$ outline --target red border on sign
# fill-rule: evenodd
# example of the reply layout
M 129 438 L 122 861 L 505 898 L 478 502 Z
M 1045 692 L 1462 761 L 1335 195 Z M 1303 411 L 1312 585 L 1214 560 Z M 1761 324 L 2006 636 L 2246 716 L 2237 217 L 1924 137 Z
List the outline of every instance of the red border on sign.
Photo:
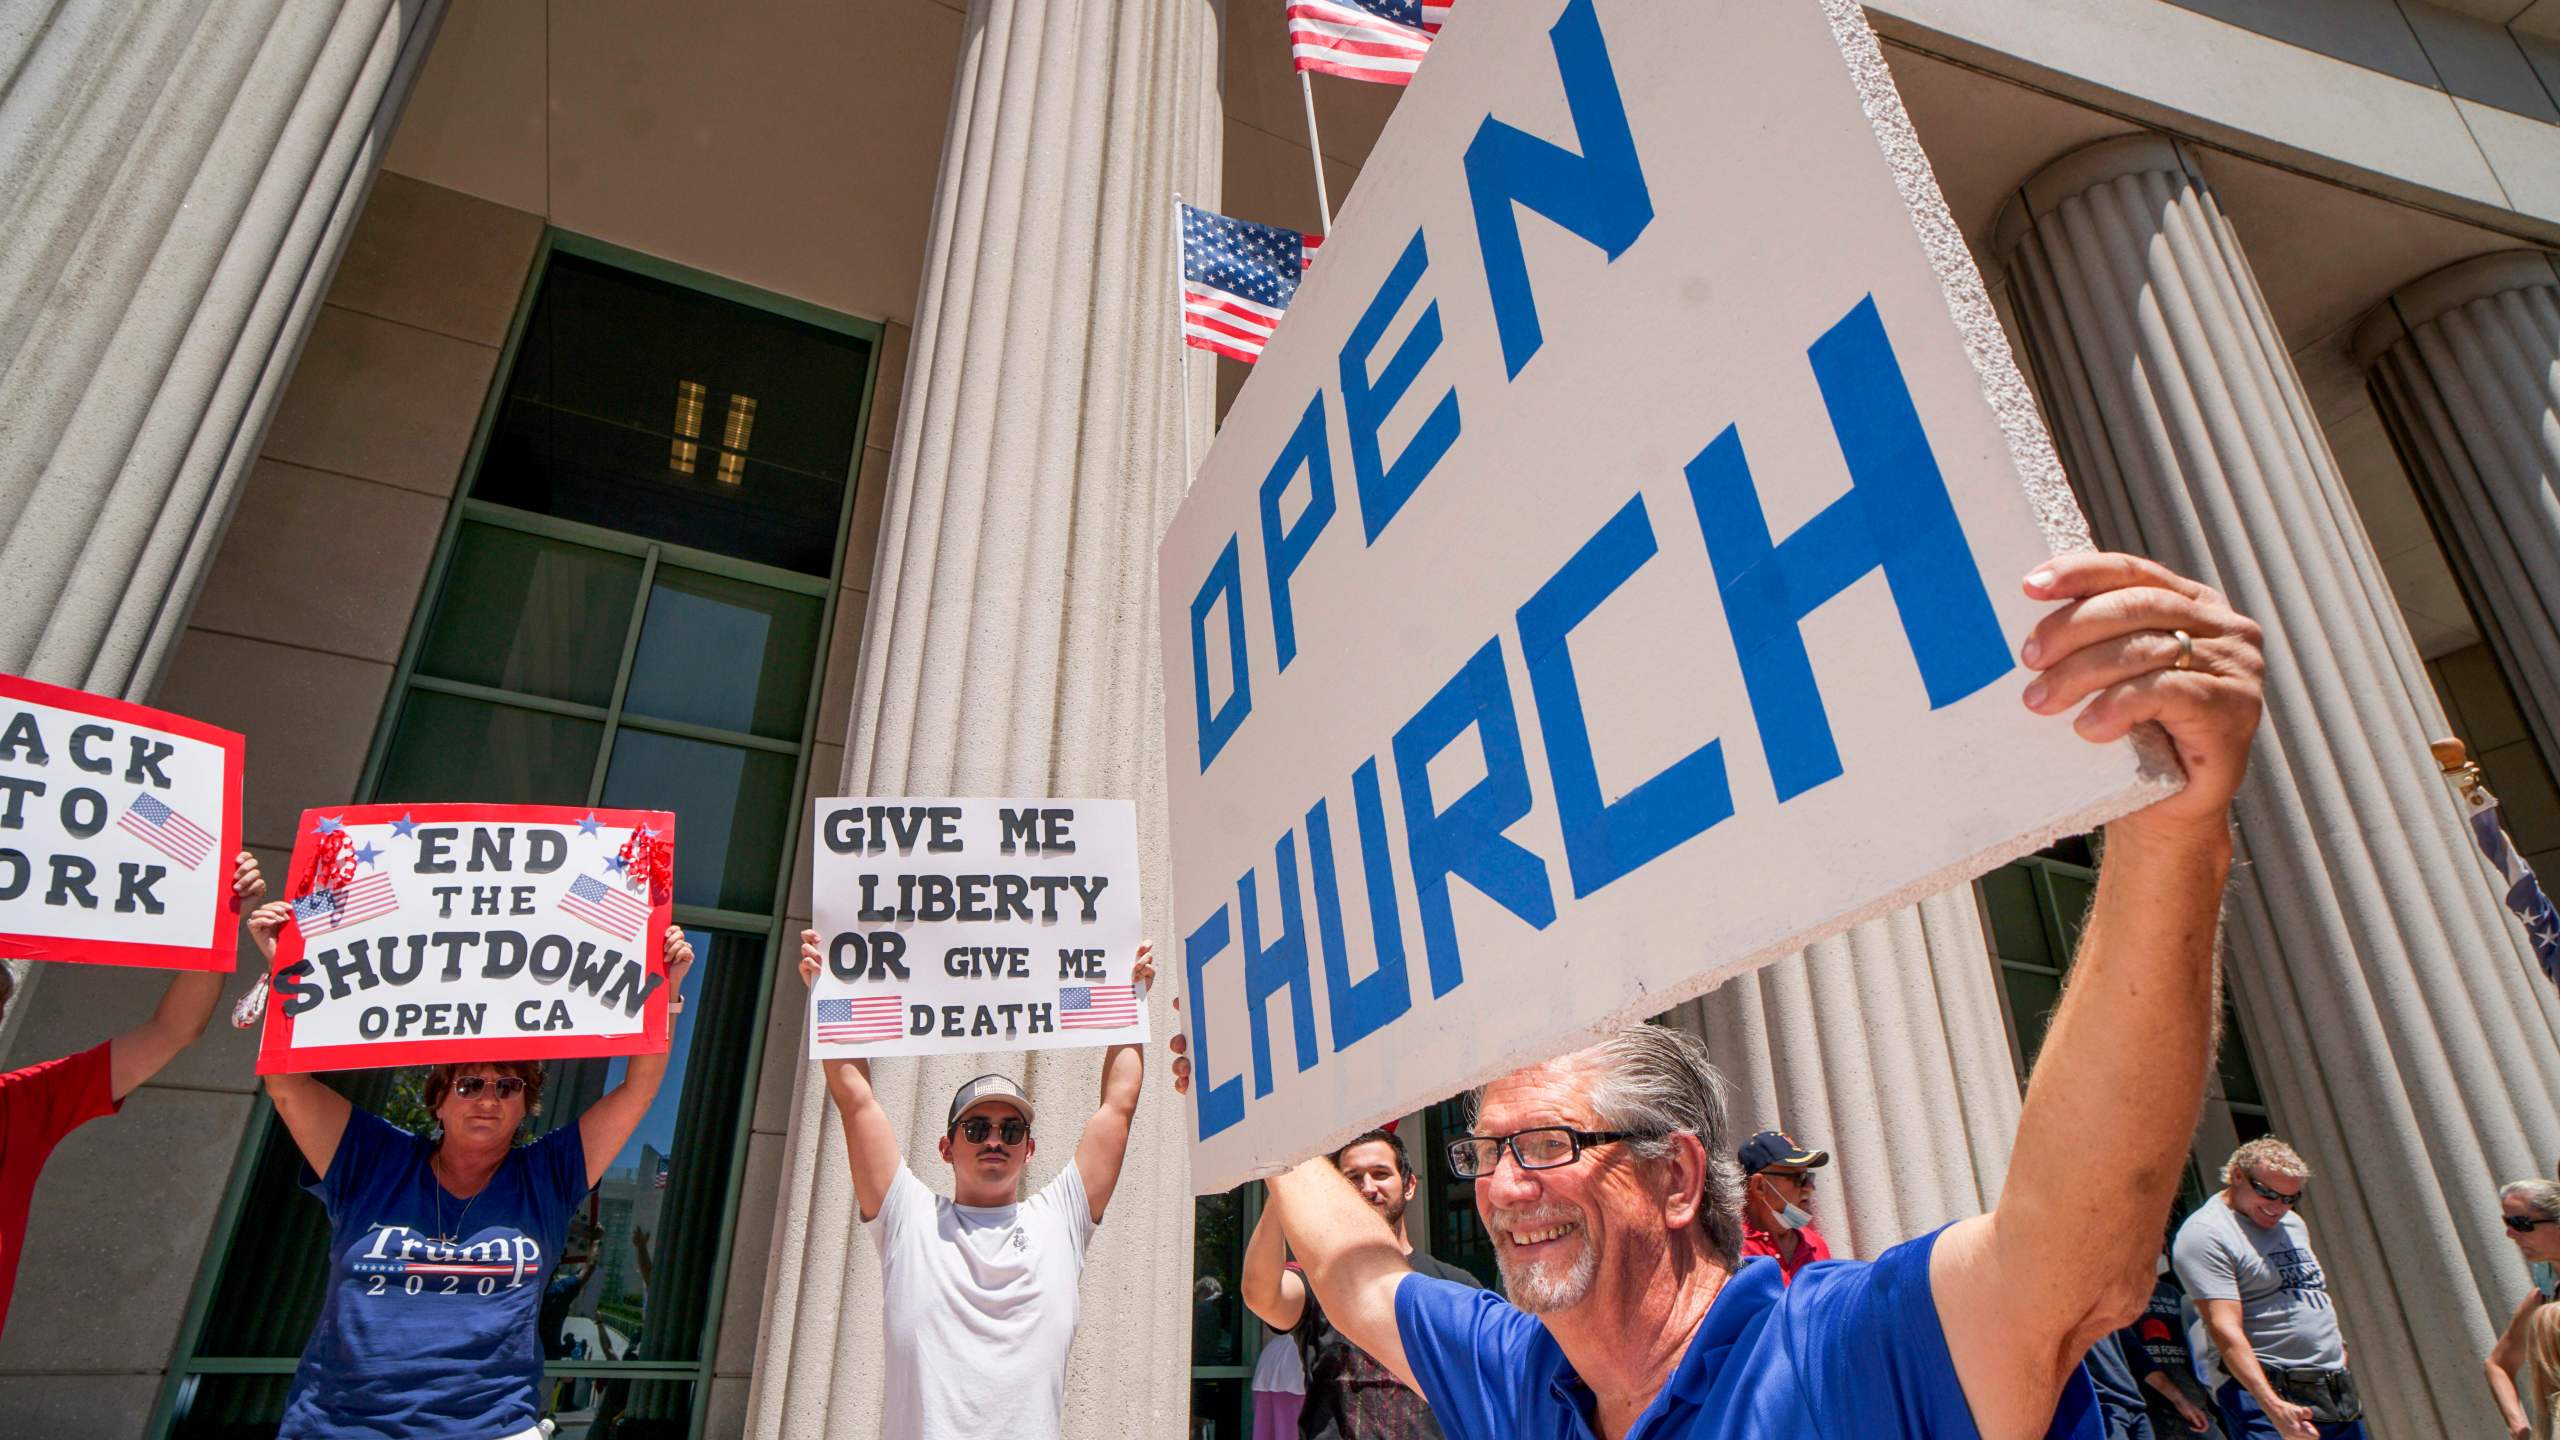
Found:
M 236 968 L 238 907 L 231 891 L 234 858 L 242 851 L 242 788 L 245 769 L 245 736 L 183 716 L 117 699 L 0 673 L 0 697 L 42 704 L 136 727 L 160 731 L 213 746 L 223 751 L 223 805 L 218 848 L 207 869 L 213 873 L 195 879 L 214 888 L 216 905 L 213 932 L 202 946 L 73 940 L 0 931 L 0 952 L 16 958 L 66 963 L 87 963 L 230 973 Z
M 256 1070 L 259 1075 L 507 1060 L 549 1060 L 665 1053 L 669 1048 L 668 987 L 660 985 L 644 1005 L 642 1030 L 632 1035 L 513 1039 L 491 1036 L 297 1048 L 293 1044 L 294 1017 L 286 1013 L 282 994 L 271 991 Z M 676 819 L 671 812 L 548 805 L 441 803 L 356 805 L 306 810 L 300 819 L 286 879 L 304 872 L 313 854 L 316 821 L 323 816 L 354 825 L 380 825 L 408 817 L 420 823 L 509 823 L 572 827 L 591 815 L 610 828 L 653 827 L 673 848 Z M 653 897 L 650 923 L 643 936 L 647 974 L 665 974 L 661 937 L 672 920 L 672 895 Z M 287 924 L 282 931 L 267 983 L 303 958 L 306 943 L 298 925 Z

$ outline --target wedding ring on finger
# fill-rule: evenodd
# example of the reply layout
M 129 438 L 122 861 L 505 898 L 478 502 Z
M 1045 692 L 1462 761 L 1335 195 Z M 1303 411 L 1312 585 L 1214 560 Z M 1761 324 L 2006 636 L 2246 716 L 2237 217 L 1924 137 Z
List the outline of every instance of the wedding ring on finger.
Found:
M 2173 667 L 2177 671 L 2189 671 L 2193 669 L 2194 653 L 2194 641 L 2189 632 L 2183 629 L 2174 629 L 2171 633 L 2179 646 L 2179 653 Z

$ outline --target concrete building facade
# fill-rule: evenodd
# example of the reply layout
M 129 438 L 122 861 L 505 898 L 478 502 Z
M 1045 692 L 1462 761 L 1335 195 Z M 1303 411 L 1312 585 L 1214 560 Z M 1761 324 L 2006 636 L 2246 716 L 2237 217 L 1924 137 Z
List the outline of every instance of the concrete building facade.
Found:
M 788 950 L 811 912 L 804 812 L 819 794 L 1119 794 L 1139 801 L 1154 920 L 1167 913 L 1153 544 L 1183 495 L 1183 429 L 1205 436 L 1248 371 L 1177 350 L 1170 200 L 1311 230 L 1321 224 L 1278 0 L 765 0 L 727 6 L 546 0 L 185 0 L 0 12 L 0 366 L 0 669 L 177 709 L 249 735 L 248 843 L 278 875 L 303 808 L 377 799 L 582 799 L 675 807 L 686 839 L 678 912 L 705 952 L 668 1096 L 599 1195 L 547 1334 L 553 1403 L 571 1434 L 793 1437 L 877 1432 L 878 1264 L 857 1234 L 838 1130 L 799 1042 L 806 1014 Z M 2234 1034 L 2195 1144 L 2197 1191 L 2238 1139 L 2274 1130 L 2319 1168 L 2308 1207 L 2381 1436 L 2475 1435 L 2493 1423 L 2477 1364 L 2527 1279 L 2496 1219 L 2495 1186 L 2560 1158 L 2560 1004 L 2501 905 L 2424 746 L 2459 733 L 2482 761 L 2522 851 L 2560 873 L 2560 0 L 1876 0 L 1868 14 L 2100 537 L 2212 579 L 2269 628 L 2271 714 L 2244 803 L 2229 932 Z M 0 1363 L 0 1432 L 49 1437 L 268 1435 L 315 1299 L 315 1224 L 251 1072 L 251 1037 L 218 1031 L 55 1156 L 42 1185 Z M 2019 1101 L 2102 846 L 2052 850 L 1680 1007 L 1734 1078 L 1744 1126 L 1779 1123 L 1836 1154 L 1824 1223 L 1844 1251 L 1866 1255 L 1996 1200 Z M 1233 1296 L 1254 1196 L 1191 1197 L 1180 1106 L 1158 1055 L 1120 1194 L 1092 1252 L 1068 1397 L 1070 1434 L 1236 1436 L 1260 1336 Z M 6 1067 L 84 1047 L 147 1014 L 159 987 L 131 973 L 58 966 L 26 975 L 0 1041 Z M 923 1174 L 950 1086 L 988 1067 L 1020 1075 L 1051 1116 L 1091 1103 L 1095 1057 L 882 1064 L 878 1084 Z M 1315 91 L 1331 195 L 1347 197 L 1400 92 L 1323 78 Z M 1465 1191 L 1427 1158 L 1455 1113 L 1424 1112 L 1424 1244 L 1463 1265 L 1488 1263 Z M 554 1116 L 611 1081 L 598 1062 L 562 1069 Z M 350 1084 L 395 1117 L 415 1098 L 379 1074 Z

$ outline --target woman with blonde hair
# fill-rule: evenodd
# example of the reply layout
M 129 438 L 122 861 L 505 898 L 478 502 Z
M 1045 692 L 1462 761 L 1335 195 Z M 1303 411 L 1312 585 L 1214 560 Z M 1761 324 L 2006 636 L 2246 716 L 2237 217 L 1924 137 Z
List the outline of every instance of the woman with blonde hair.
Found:
M 2513 1440 L 2553 1440 L 2560 1435 L 2560 1416 L 2555 1416 L 2554 1395 L 2560 1391 L 2560 1307 L 2546 1303 L 2560 1296 L 2560 1184 L 2547 1178 L 2509 1182 L 2500 1192 L 2502 1217 L 2509 1236 L 2532 1271 L 2535 1286 L 2524 1295 L 2484 1365 L 2487 1382 Z M 2540 1429 L 2528 1423 L 2515 1385 L 2520 1372 L 2527 1374 Z

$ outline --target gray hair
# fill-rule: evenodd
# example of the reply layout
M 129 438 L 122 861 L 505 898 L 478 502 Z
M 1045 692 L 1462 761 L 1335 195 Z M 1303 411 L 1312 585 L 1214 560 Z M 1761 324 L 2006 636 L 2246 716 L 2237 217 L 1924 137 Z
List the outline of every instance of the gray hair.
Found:
M 2500 1200 L 2520 1199 L 2535 1211 L 2539 1217 L 2548 1220 L 2560 1220 L 2560 1183 L 2550 1179 L 2536 1178 L 2509 1182 L 2500 1189 Z
M 1647 1137 L 1626 1142 L 1638 1157 L 1653 1160 L 1669 1159 L 1677 1150 L 1674 1136 L 1694 1135 L 1706 1151 L 1699 1224 L 1710 1256 L 1729 1269 L 1739 1264 L 1742 1227 L 1744 1178 L 1731 1138 L 1725 1103 L 1726 1083 L 1698 1036 L 1662 1024 L 1642 1023 L 1625 1027 L 1567 1058 L 1588 1066 L 1594 1076 L 1586 1095 L 1600 1128 L 1633 1132 Z M 1480 1108 L 1482 1089 L 1473 1098 Z

